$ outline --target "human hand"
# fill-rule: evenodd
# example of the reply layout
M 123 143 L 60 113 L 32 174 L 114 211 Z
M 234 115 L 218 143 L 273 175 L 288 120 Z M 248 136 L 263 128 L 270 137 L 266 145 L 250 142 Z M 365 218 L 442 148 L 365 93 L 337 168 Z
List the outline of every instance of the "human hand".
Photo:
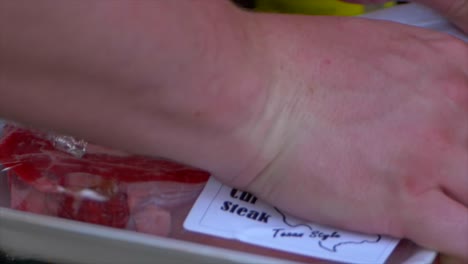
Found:
M 434 9 L 444 15 L 454 23 L 461 29 L 468 34 L 468 0 L 413 0 L 415 1 L 428 6 Z M 347 2 L 360 3 L 364 4 L 381 3 L 387 2 L 387 0 L 344 0 Z
M 208 170 L 224 182 L 253 192 L 276 206 L 306 219 L 358 231 L 407 237 L 422 245 L 468 259 L 468 208 L 468 130 L 467 45 L 441 33 L 385 22 L 373 22 L 362 19 L 265 15 L 231 12 L 225 1 L 185 1 L 181 4 L 170 1 L 146 1 L 78 2 L 73 6 L 52 1 L 37 1 L 33 9 L 29 1 L 1 1 L 2 19 L 2 54 L 0 112 L 7 118 L 84 138 L 90 141 L 135 153 L 162 156 Z
M 465 43 L 440 33 L 386 22 L 373 22 L 357 19 L 296 17 L 292 18 L 265 16 L 260 28 L 266 39 L 262 46 L 270 48 L 272 58 L 271 85 L 267 91 L 268 99 L 264 114 L 249 131 L 265 131 L 257 142 L 265 142 L 258 160 L 252 166 L 258 173 L 246 173 L 236 178 L 219 177 L 226 182 L 249 190 L 276 206 L 305 219 L 357 231 L 388 234 L 397 237 L 406 237 L 426 247 L 468 259 L 468 125 L 468 49 Z

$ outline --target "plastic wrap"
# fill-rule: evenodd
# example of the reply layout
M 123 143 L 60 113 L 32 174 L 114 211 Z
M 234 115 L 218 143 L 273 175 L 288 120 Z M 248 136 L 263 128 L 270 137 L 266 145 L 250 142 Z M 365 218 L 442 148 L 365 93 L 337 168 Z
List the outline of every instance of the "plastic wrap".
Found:
M 11 208 L 24 211 L 118 228 L 123 228 L 156 235 L 169 236 L 172 230 L 172 215 L 178 210 L 192 204 L 209 178 L 209 173 L 163 159 L 155 159 L 118 152 L 90 144 L 72 137 L 39 132 L 7 124 L 3 131 L 0 142 L 0 161 L 3 166 L 2 173 L 8 177 Z
M 316 264 L 329 262 L 312 258 L 243 243 L 236 241 L 186 231 L 183 227 L 183 223 L 193 204 L 206 183 L 210 175 L 204 171 L 163 159 L 156 159 L 128 154 L 94 145 L 71 137 L 42 132 L 15 125 L 7 124 L 0 133 L 0 162 L 3 166 L 0 175 L 8 178 L 10 208 L 18 210 L 38 214 L 57 217 L 115 228 L 123 229 L 188 241 L 274 257 Z
M 276 258 L 280 260 L 287 260 L 313 264 L 331 264 L 332 262 L 213 236 L 209 236 L 188 231 L 183 228 L 183 223 L 193 204 L 210 176 L 207 172 L 162 159 L 156 159 L 128 154 L 104 148 L 70 137 L 37 131 L 13 125 L 6 125 L 2 131 L 0 123 L 0 165 L 0 177 L 7 177 L 8 183 L 10 207 L 17 210 L 115 228 L 124 229 L 206 245 Z M 412 243 L 404 241 L 388 261 L 388 264 L 404 263 L 420 250 Z M 423 252 L 423 259 L 428 259 L 428 253 Z M 419 263 L 430 263 L 425 260 Z

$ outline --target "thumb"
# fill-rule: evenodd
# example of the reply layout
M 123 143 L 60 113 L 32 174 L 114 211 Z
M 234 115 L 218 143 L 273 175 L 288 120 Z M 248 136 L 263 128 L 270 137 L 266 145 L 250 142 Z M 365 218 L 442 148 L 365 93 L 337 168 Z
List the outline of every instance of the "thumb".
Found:
M 468 33 L 468 0 L 416 0 L 414 1 L 428 6 L 439 12 L 445 16 L 466 33 Z

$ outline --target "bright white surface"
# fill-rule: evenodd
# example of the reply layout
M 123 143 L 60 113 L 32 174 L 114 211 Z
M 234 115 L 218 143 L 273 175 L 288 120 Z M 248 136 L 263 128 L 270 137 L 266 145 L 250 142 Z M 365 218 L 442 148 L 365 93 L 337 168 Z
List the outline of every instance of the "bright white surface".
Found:
M 367 14 L 362 16 L 367 18 L 385 20 L 392 21 L 415 26 L 426 28 L 447 33 L 457 37 L 464 40 L 468 42 L 468 36 L 464 34 L 455 27 L 445 19 L 441 16 L 430 9 L 421 5 L 415 4 L 408 4 L 406 5 L 399 6 L 392 8 L 386 9 Z

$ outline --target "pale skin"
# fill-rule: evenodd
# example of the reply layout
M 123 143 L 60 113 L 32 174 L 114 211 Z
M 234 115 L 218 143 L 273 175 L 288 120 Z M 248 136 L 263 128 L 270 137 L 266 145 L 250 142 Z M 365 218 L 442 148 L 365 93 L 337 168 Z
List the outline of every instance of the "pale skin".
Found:
M 250 191 L 267 201 L 299 217 L 352 230 L 408 238 L 423 246 L 463 259 L 468 259 L 468 114 L 468 45 L 444 34 L 397 24 L 352 18 L 313 17 L 257 14 L 241 11 L 225 1 L 213 0 L 143 1 L 118 0 L 106 1 L 0 0 L 0 116 L 20 122 L 77 136 L 101 144 L 137 153 L 165 157 L 205 169 L 227 184 Z M 468 31 L 468 0 L 421 0 L 447 16 L 462 29 Z

